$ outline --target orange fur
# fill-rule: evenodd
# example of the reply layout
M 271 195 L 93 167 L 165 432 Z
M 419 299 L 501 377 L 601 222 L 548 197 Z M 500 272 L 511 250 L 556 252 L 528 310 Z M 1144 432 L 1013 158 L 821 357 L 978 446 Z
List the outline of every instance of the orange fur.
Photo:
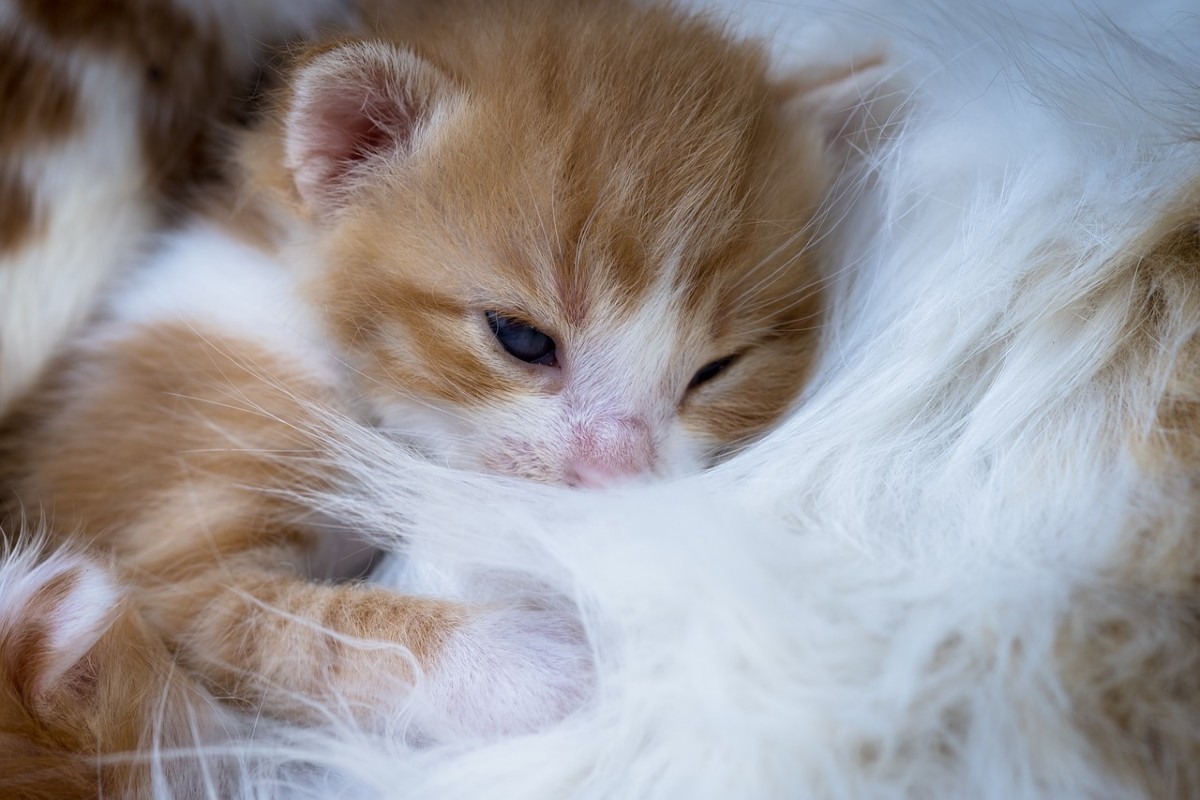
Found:
M 361 684 L 343 682 L 332 687 L 352 696 L 377 683 L 368 669 L 373 658 L 384 673 L 410 675 L 407 657 L 363 650 L 351 667 L 339 661 L 334 639 L 286 622 L 285 614 L 303 617 L 345 636 L 397 642 L 428 657 L 460 612 L 426 600 L 394 596 L 380 590 L 316 584 L 306 577 L 306 562 L 315 547 L 315 536 L 300 524 L 302 513 L 270 492 L 306 480 L 290 470 L 277 454 L 315 452 L 318 446 L 304 430 L 310 403 L 324 394 L 299 375 L 246 343 L 209 341 L 184 327 L 160 329 L 90 361 L 88 391 L 59 398 L 62 404 L 42 425 L 27 418 L 13 423 L 25 435 L 36 432 L 37 449 L 24 459 L 23 495 L 78 521 L 93 535 L 93 545 L 114 556 L 125 579 L 135 584 L 147 618 L 183 661 L 220 691 L 246 700 L 272 690 L 275 709 L 290 708 L 289 691 L 312 697 L 329 688 L 319 667 L 354 673 Z

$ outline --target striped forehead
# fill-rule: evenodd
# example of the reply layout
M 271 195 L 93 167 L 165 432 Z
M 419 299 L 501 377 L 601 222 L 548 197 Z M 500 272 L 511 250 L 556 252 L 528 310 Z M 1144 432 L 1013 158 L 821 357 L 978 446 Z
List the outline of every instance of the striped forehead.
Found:
M 659 307 L 663 297 L 672 295 L 680 277 L 681 251 L 663 236 L 640 232 L 636 235 L 610 220 L 596 218 L 587 221 L 571 252 L 544 259 L 541 272 L 549 285 L 554 287 L 555 299 L 566 322 L 571 325 L 589 325 L 597 318 L 604 323 L 612 315 L 628 317 L 649 306 Z
M 585 323 L 571 331 L 564 345 L 563 361 L 569 392 L 622 407 L 629 411 L 646 411 L 642 407 L 664 393 L 670 386 L 678 353 L 689 334 L 689 320 L 685 319 L 681 299 L 673 290 L 671 280 L 661 279 L 652 283 L 636 305 L 621 303 L 611 295 L 598 299 Z
M 493 124 L 484 130 L 477 123 L 494 116 L 480 112 L 458 129 L 459 140 L 449 146 L 454 156 L 441 161 L 455 165 L 435 187 L 439 195 L 446 187 L 455 201 L 447 207 L 467 208 L 472 222 L 468 238 L 493 242 L 494 267 L 508 280 L 532 296 L 549 290 L 564 319 L 576 324 L 590 316 L 590 306 L 601 299 L 632 310 L 666 285 L 688 290 L 701 263 L 711 270 L 745 210 L 745 152 L 734 159 L 715 158 L 700 165 L 685 162 L 679 143 L 667 135 L 649 143 L 618 127 L 596 141 L 575 128 L 583 123 L 574 119 L 552 133 Z M 712 137 L 720 141 L 722 152 L 742 140 L 724 129 Z M 703 149 L 706 140 L 702 132 L 690 131 L 690 144 Z M 637 141 L 624 152 L 617 151 L 615 141 Z
M 730 230 L 737 226 L 738 209 L 693 195 L 655 206 L 650 198 L 628 196 L 628 182 L 613 180 L 610 191 L 583 203 L 579 198 L 548 197 L 532 205 L 540 211 L 522 214 L 525 235 L 513 250 L 524 250 L 522 255 L 501 257 L 504 265 L 525 265 L 513 283 L 534 296 L 545 293 L 566 326 L 585 326 L 613 315 L 629 317 L 649 307 L 661 309 L 666 298 L 686 298 L 696 311 L 714 293 L 710 290 L 727 281 L 716 273 L 737 266 L 724 263 Z

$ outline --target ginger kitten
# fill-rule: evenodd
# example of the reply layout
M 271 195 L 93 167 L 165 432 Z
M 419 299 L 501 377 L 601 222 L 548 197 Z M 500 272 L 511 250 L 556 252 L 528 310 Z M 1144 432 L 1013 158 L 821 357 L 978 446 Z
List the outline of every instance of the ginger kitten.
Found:
M 544 609 L 481 607 L 322 579 L 359 574 L 366 564 L 351 531 L 332 532 L 289 498 L 321 479 L 322 414 L 335 413 L 378 427 L 448 465 L 573 486 L 596 487 L 693 472 L 765 429 L 794 401 L 814 359 L 820 315 L 820 204 L 843 158 L 838 143 L 858 97 L 851 70 L 806 82 L 774 83 L 760 47 L 731 40 L 717 25 L 670 9 L 619 2 L 462 0 L 375 8 L 362 28 L 295 51 L 274 102 L 239 144 L 230 197 L 166 243 L 133 280 L 112 295 L 100 322 L 78 341 L 55 378 L 10 421 L 1 442 L 19 502 L 84 532 L 71 538 L 113 558 L 146 624 L 206 687 L 270 714 L 300 718 L 329 703 L 345 703 L 364 725 L 401 713 L 408 687 L 420 680 L 429 707 L 407 710 L 417 735 L 518 733 L 556 720 L 582 702 L 589 688 L 588 650 L 573 622 Z

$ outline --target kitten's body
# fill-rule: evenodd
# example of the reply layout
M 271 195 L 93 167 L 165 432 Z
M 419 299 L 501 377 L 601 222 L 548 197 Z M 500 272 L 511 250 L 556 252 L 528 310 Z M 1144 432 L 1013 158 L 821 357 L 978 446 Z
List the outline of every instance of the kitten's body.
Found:
M 527 730 L 557 718 L 578 703 L 589 685 L 586 650 L 572 621 L 544 610 L 481 607 L 314 579 L 360 573 L 366 546 L 311 520 L 291 498 L 335 477 L 321 472 L 328 412 L 380 427 L 449 464 L 559 483 L 592 485 L 693 470 L 772 422 L 796 395 L 811 362 L 818 311 L 814 219 L 834 168 L 829 144 L 842 121 L 821 116 L 813 94 L 793 95 L 769 82 L 761 52 L 671 11 L 579 2 L 425 4 L 392 20 L 380 9 L 369 33 L 320 44 L 297 54 L 275 108 L 242 143 L 232 197 L 170 239 L 138 275 L 114 293 L 96 325 L 71 349 L 55 379 L 9 421 L 4 447 L 17 499 L 113 561 L 154 634 L 207 686 L 277 715 L 304 716 L 314 703 L 348 702 L 360 723 L 386 722 L 402 711 L 413 680 L 424 679 L 423 707 L 406 709 L 423 737 L 454 729 L 486 733 Z M 552 335 L 549 359 L 520 358 L 500 334 L 504 324 L 524 337 Z

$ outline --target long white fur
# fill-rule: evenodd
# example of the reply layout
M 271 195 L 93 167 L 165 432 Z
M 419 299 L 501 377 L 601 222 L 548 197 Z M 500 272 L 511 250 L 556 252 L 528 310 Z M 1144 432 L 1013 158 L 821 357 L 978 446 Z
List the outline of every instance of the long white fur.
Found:
M 794 6 L 736 2 L 727 7 L 750 30 L 774 31 L 781 62 L 819 64 L 885 42 L 907 96 L 904 127 L 875 158 L 871 181 L 848 175 L 828 213 L 841 223 L 826 283 L 832 304 L 821 365 L 803 401 L 780 429 L 713 472 L 685 480 L 606 493 L 573 491 L 456 472 L 424 462 L 386 437 L 339 418 L 329 419 L 329 443 L 349 477 L 341 491 L 310 499 L 323 512 L 402 552 L 379 578 L 399 588 L 504 604 L 529 602 L 583 626 L 595 658 L 595 695 L 578 713 L 536 735 L 460 740 L 450 719 L 433 747 L 362 732 L 332 716 L 327 727 L 262 734 L 230 745 L 246 757 L 246 797 L 543 798 L 821 797 L 1124 798 L 1138 795 L 1116 779 L 1074 724 L 1054 660 L 1054 639 L 1075 598 L 1124 557 L 1123 535 L 1154 488 L 1114 438 L 1115 425 L 1149 425 L 1165 375 L 1116 375 L 1101 394 L 1088 386 L 1120 346 L 1130 299 L 1119 291 L 1082 302 L 1182 185 L 1200 177 L 1195 56 L 1184 47 L 1200 33 L 1184 1 L 1080 10 L 1066 1 L 1049 10 L 1012 2 L 965 6 L 946 2 Z M 1182 319 L 1163 345 L 1162 372 L 1196 323 Z

